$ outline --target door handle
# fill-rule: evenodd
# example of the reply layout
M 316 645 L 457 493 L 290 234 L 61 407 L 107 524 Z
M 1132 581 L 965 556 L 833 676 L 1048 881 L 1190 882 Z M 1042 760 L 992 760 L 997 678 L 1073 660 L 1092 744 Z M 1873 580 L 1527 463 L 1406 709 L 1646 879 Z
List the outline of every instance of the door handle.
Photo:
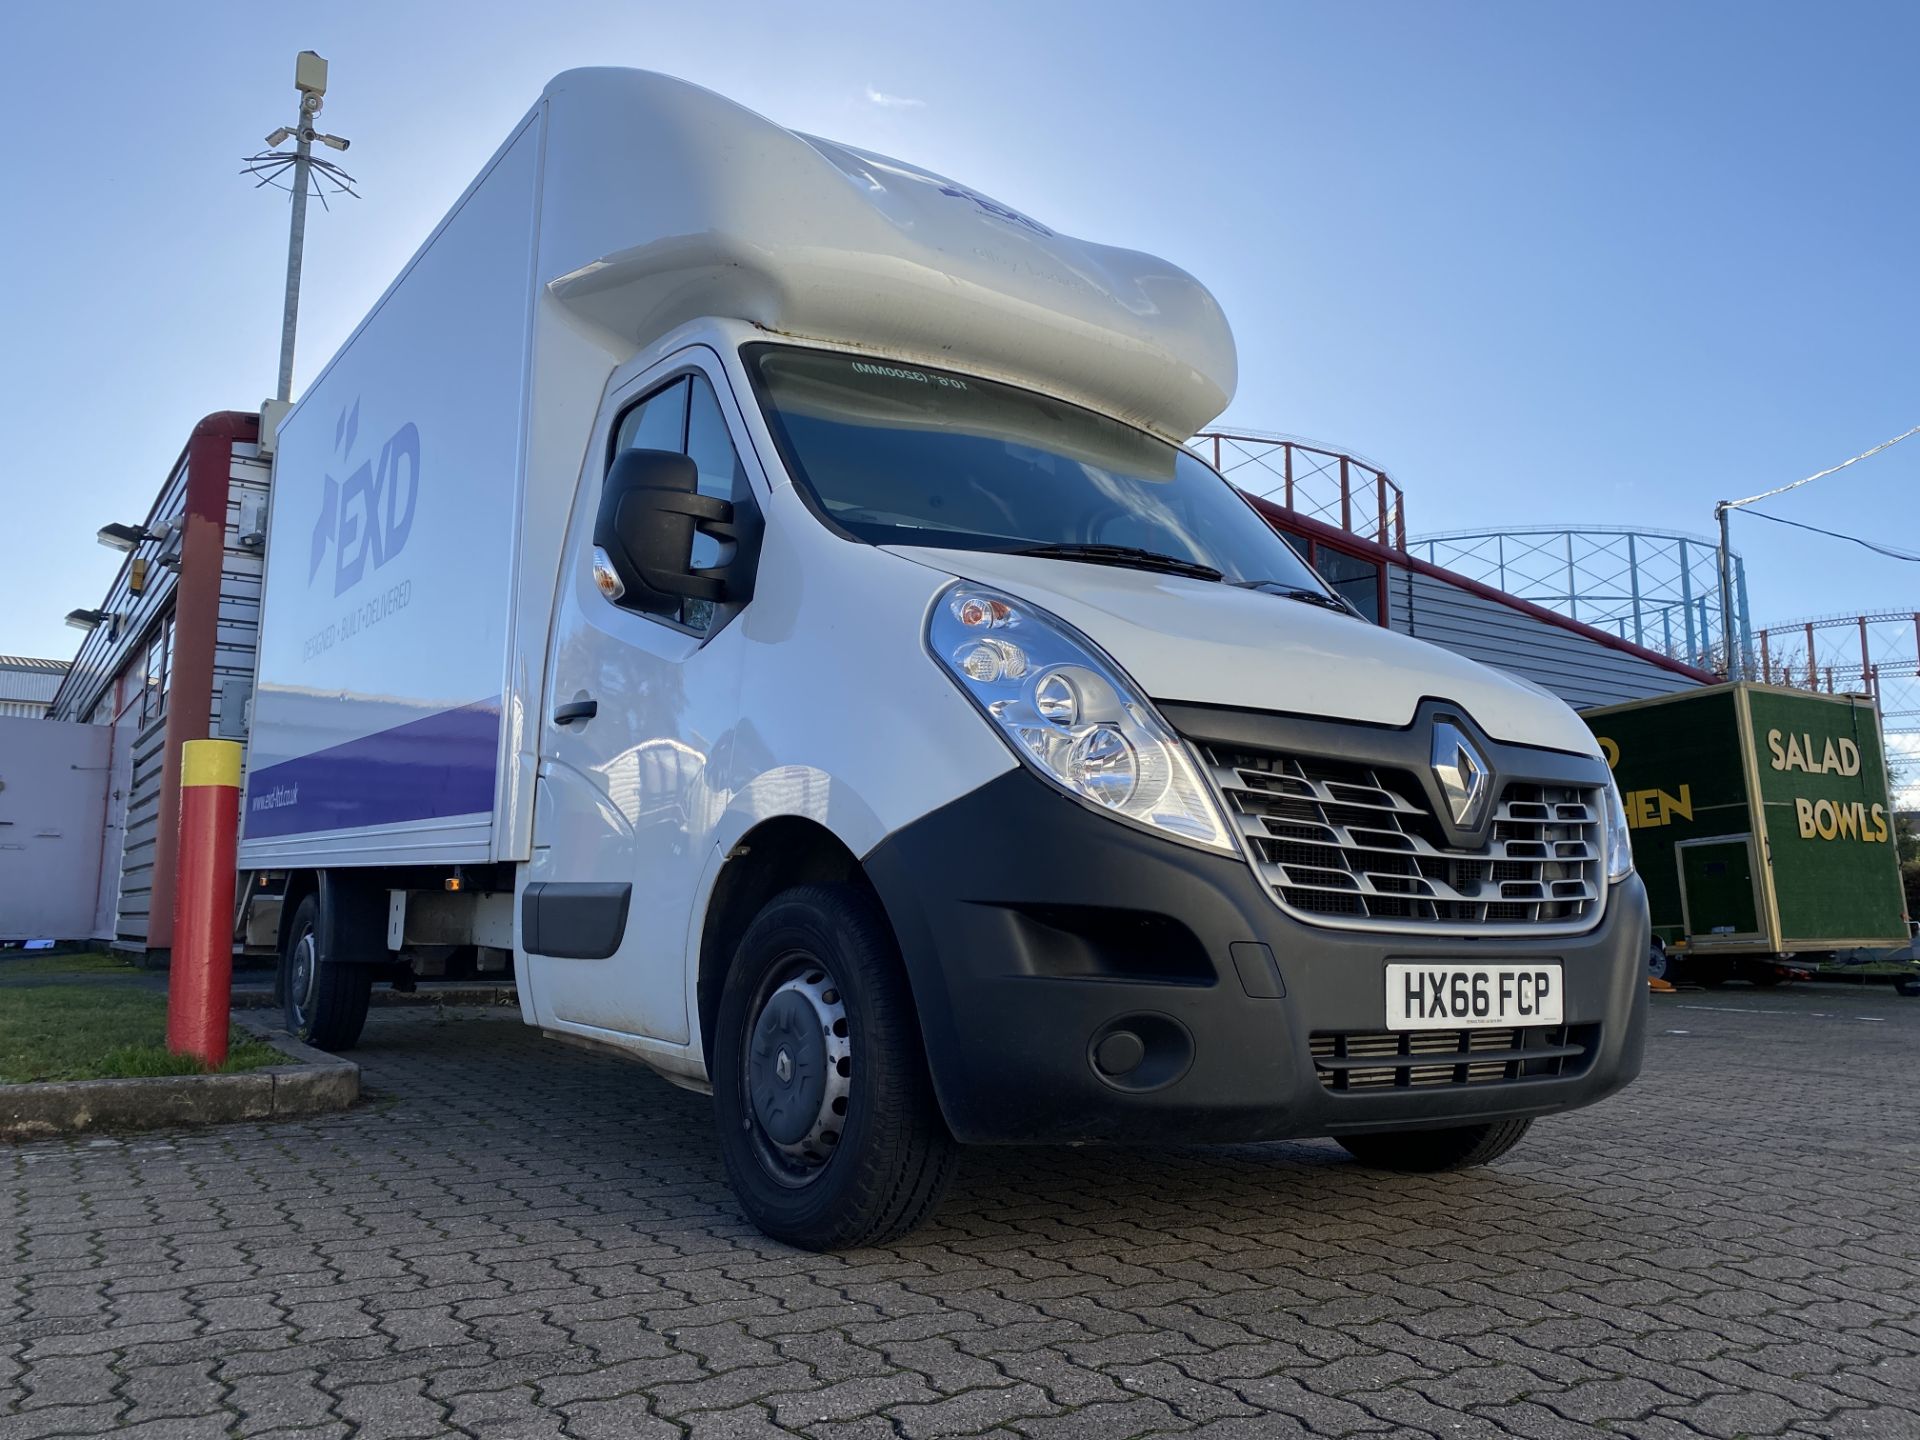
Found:
M 597 714 L 597 700 L 589 698 L 580 698 L 561 703 L 553 713 L 553 722 L 558 725 L 565 725 L 577 720 L 586 720 L 594 718 Z

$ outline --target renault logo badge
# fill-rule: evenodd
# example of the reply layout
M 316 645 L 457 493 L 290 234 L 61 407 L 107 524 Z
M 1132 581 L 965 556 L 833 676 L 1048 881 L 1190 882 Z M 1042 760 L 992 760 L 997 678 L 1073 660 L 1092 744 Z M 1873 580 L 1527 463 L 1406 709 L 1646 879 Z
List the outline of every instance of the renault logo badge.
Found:
M 1490 790 L 1488 770 L 1485 762 L 1466 735 L 1452 722 L 1440 721 L 1435 724 L 1432 738 L 1431 767 L 1445 797 L 1455 826 L 1466 829 L 1473 829 L 1481 819 Z

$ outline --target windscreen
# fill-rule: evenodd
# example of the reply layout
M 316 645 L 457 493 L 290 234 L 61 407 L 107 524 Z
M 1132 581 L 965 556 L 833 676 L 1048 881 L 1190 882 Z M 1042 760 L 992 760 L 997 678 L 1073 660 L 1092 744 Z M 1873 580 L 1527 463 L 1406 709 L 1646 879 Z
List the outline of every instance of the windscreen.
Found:
M 1129 547 L 1220 571 L 1227 581 L 1324 590 L 1302 560 L 1226 481 L 1193 454 L 1111 419 L 1017 387 L 938 370 L 825 351 L 756 344 L 745 351 L 769 422 L 794 481 L 841 532 L 871 544 L 1012 551 L 1082 545 Z

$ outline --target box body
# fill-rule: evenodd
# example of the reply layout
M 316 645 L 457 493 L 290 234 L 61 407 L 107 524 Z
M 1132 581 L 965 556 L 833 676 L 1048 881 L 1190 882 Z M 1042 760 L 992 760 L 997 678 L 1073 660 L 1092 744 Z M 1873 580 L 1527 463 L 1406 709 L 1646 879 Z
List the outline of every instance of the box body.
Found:
M 269 865 L 298 856 L 345 864 L 403 860 L 482 861 L 491 858 L 500 787 L 524 437 L 537 129 L 523 126 L 308 391 L 279 429 L 247 789 L 242 821 L 243 865 Z
M 1221 411 L 1236 383 L 1234 343 L 1216 301 L 1193 277 L 1156 257 L 1076 239 L 931 171 L 787 130 L 696 85 L 639 71 L 588 68 L 559 75 L 278 428 L 258 676 L 240 857 L 244 868 L 519 862 L 531 855 L 536 746 L 562 544 L 594 424 L 612 376 L 721 323 L 937 366 L 954 364 L 1063 398 L 1180 441 Z

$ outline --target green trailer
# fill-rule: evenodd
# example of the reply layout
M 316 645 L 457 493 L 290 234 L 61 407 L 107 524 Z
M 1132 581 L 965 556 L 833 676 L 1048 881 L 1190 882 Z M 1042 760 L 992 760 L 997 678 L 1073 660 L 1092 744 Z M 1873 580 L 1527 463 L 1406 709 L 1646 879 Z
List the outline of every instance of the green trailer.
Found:
M 1679 971 L 1708 982 L 1740 973 L 1763 982 L 1779 978 L 1784 957 L 1809 959 L 1859 947 L 1904 945 L 1909 933 L 1894 836 L 1894 817 L 1877 709 L 1872 699 L 1737 682 L 1585 711 L 1622 794 L 1637 868 L 1647 888 L 1656 942 Z

